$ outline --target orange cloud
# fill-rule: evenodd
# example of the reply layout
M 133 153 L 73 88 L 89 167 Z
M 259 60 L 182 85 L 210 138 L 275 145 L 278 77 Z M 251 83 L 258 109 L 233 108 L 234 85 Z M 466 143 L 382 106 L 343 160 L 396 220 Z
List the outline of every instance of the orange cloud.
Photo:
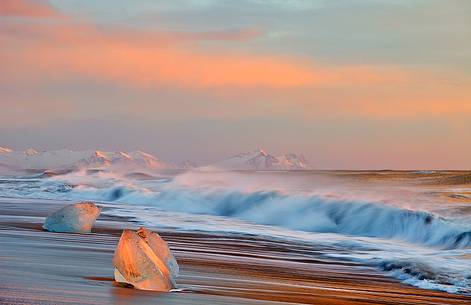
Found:
M 260 111 L 265 111 L 268 106 L 272 112 L 279 111 L 280 115 L 290 113 L 310 118 L 323 115 L 344 116 L 389 117 L 407 117 L 421 114 L 437 116 L 471 113 L 470 93 L 467 89 L 439 86 L 440 82 L 429 74 L 422 75 L 398 68 L 390 67 L 355 66 L 320 66 L 306 59 L 271 55 L 253 54 L 211 48 L 200 42 L 213 41 L 241 41 L 257 38 L 263 32 L 252 29 L 234 31 L 192 32 L 146 31 L 125 28 L 98 28 L 92 24 L 74 21 L 70 19 L 62 19 L 45 23 L 3 22 L 0 26 L 0 43 L 5 47 L 0 49 L 1 81 L 25 84 L 29 81 L 35 84 L 50 83 L 73 77 L 110 82 L 125 86 L 146 88 L 163 87 L 201 90 L 214 96 L 222 96 L 220 100 L 257 101 Z M 58 15 L 53 12 L 41 16 Z M 9 11 L 16 11 L 11 4 Z M 21 4 L 29 1 L 13 1 Z
M 243 108 L 232 107 L 225 116 L 267 115 L 277 117 L 296 117 L 310 121 L 318 119 L 340 119 L 359 118 L 380 120 L 426 118 L 440 118 L 459 121 L 468 120 L 471 116 L 471 81 L 467 81 L 463 75 L 416 72 L 406 74 L 406 81 L 370 84 L 351 84 L 341 83 L 316 87 L 300 88 L 247 88 L 243 90 L 232 90 L 228 89 L 212 90 L 211 94 L 215 96 L 216 100 L 227 101 L 223 107 L 231 108 L 231 101 L 249 101 L 251 105 L 245 113 L 241 113 Z M 220 111 L 219 118 L 225 113 Z
M 47 1 L 39 0 L 2 0 L 0 3 L 0 16 L 8 16 L 31 17 L 56 17 L 61 15 L 51 7 Z
M 419 116 L 450 117 L 471 115 L 471 92 L 468 92 L 468 97 L 458 96 L 452 91 L 446 91 L 433 90 L 432 92 L 418 97 L 413 94 L 409 94 L 389 96 L 384 96 L 379 100 L 373 100 L 365 101 L 361 103 L 357 103 L 359 109 L 363 109 L 358 114 L 370 117 L 383 118 L 405 117 L 411 118 Z
M 25 80 L 36 74 L 42 81 L 48 77 L 61 79 L 67 75 L 76 75 L 119 83 L 123 85 L 151 87 L 158 86 L 167 86 L 197 88 L 228 87 L 267 87 L 282 88 L 324 86 L 344 84 L 371 84 L 405 79 L 403 73 L 398 71 L 379 71 L 370 67 L 341 67 L 335 68 L 318 66 L 307 60 L 280 56 L 251 54 L 238 52 L 212 51 L 199 45 L 200 41 L 234 40 L 239 41 L 256 38 L 261 32 L 253 29 L 196 33 L 162 32 L 150 32 L 125 29 L 100 29 L 90 24 L 80 23 L 69 20 L 61 20 L 60 22 L 35 24 L 12 22 L 1 25 L 0 36 L 3 45 L 15 45 L 0 51 L 1 59 L 5 65 L 6 77 L 15 77 Z M 7 1 L 11 5 L 4 11 L 42 15 L 53 14 L 48 6 L 37 5 L 26 9 L 28 2 L 19 1 L 16 7 Z

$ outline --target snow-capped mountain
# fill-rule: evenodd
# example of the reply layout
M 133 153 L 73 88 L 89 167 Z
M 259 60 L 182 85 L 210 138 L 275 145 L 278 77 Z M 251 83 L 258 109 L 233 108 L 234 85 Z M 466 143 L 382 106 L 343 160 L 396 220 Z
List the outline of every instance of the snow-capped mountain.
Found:
M 16 151 L 6 147 L 0 147 L 0 168 L 16 170 L 48 170 L 57 171 L 81 169 L 105 169 L 129 171 L 172 169 L 189 169 L 197 167 L 194 163 L 188 162 L 182 162 L 177 164 L 164 162 L 152 155 L 148 153 L 140 151 L 126 152 L 111 152 L 87 150 L 80 151 L 76 151 L 64 149 L 60 150 L 43 151 L 39 152 L 32 148 L 22 151 Z M 274 156 L 262 150 L 257 150 L 251 152 L 240 154 L 205 167 L 201 167 L 198 169 L 207 170 L 215 169 L 218 170 L 302 170 L 311 169 L 304 156 L 295 154 L 286 154 L 279 156 Z
M 292 154 L 292 153 L 279 156 L 274 156 L 262 150 L 257 150 L 247 153 L 243 153 L 221 161 L 215 163 L 202 169 L 213 169 L 236 170 L 306 170 L 311 168 L 303 155 Z
M 8 153 L 12 151 L 13 150 L 7 147 L 0 147 L 0 153 Z
M 177 168 L 180 169 L 193 169 L 198 167 L 197 163 L 190 161 L 187 160 L 187 161 L 178 162 L 176 165 Z
M 31 148 L 24 151 L 16 151 L 1 146 L 0 151 L 0 165 L 15 169 L 38 170 L 58 170 L 82 168 L 89 168 L 100 169 L 105 168 L 128 169 L 152 169 L 150 170 L 177 168 L 175 165 L 161 161 L 156 157 L 150 154 L 140 151 L 126 152 L 110 152 L 86 150 L 84 151 L 61 150 L 45 151 L 39 152 Z

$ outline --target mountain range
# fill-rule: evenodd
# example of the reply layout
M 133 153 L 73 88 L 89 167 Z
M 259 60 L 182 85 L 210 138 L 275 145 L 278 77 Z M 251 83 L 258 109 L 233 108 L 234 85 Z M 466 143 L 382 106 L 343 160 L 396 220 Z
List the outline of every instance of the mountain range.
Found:
M 310 165 L 304 156 L 292 153 L 275 156 L 268 153 L 263 150 L 256 150 L 250 152 L 239 154 L 215 163 L 205 167 L 205 169 L 237 170 L 305 170 L 310 169 Z
M 141 151 L 125 152 L 110 152 L 86 150 L 82 151 L 75 151 L 63 149 L 39 152 L 31 148 L 23 151 L 16 151 L 4 147 L 0 147 L 0 162 L 3 166 L 15 169 L 42 170 L 50 169 L 53 170 L 61 170 L 77 168 L 115 168 L 124 169 L 128 168 L 141 169 L 150 169 L 154 170 L 159 169 L 177 168 L 177 165 L 164 162 L 152 155 Z
M 192 163 L 187 161 L 179 164 L 175 163 L 164 162 L 151 154 L 141 151 L 123 152 L 108 152 L 96 150 L 88 150 L 76 151 L 64 149 L 60 150 L 42 151 L 40 152 L 32 148 L 22 151 L 18 151 L 5 147 L 0 147 L 0 166 L 12 169 L 41 170 L 63 170 L 83 168 L 90 169 L 152 170 L 173 169 L 188 169 L 197 167 Z M 197 168 L 204 170 L 305 170 L 311 168 L 303 155 L 292 154 L 285 154 L 278 156 L 271 155 L 263 150 L 257 150 L 240 154 L 203 167 Z

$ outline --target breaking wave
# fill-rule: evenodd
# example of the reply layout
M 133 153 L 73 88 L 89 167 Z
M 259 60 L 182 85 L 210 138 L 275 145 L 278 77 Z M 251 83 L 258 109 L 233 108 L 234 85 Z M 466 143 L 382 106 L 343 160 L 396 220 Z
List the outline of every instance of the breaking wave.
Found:
M 471 246 L 471 228 L 469 224 L 449 220 L 425 211 L 415 211 L 372 202 L 333 199 L 315 195 L 296 195 L 284 194 L 274 191 L 261 191 L 246 193 L 239 191 L 232 191 L 201 189 L 193 190 L 186 188 L 165 188 L 156 192 L 144 188 L 127 186 L 113 186 L 109 188 L 97 189 L 90 189 L 90 187 L 75 187 L 71 192 L 76 198 L 103 201 L 112 201 L 143 205 L 150 205 L 161 210 L 194 214 L 203 214 L 233 218 L 249 221 L 257 224 L 279 226 L 295 230 L 310 232 L 333 233 L 349 235 L 401 240 L 412 243 L 446 249 L 467 248 Z

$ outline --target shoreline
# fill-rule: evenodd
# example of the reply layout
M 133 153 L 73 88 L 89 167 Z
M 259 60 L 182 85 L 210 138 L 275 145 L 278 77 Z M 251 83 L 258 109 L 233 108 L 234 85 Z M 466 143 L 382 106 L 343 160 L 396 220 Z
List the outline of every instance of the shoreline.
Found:
M 113 282 L 113 269 L 111 261 L 116 244 L 123 228 L 138 228 L 138 224 L 127 218 L 106 215 L 106 210 L 100 215 L 91 234 L 71 234 L 45 232 L 41 227 L 45 216 L 50 212 L 68 203 L 60 201 L 0 198 L 0 304 L 156 304 L 275 304 L 286 303 L 311 304 L 471 304 L 470 296 L 421 289 L 406 285 L 384 275 L 370 267 L 338 260 L 321 258 L 317 250 L 300 243 L 287 243 L 281 244 L 276 241 L 254 236 L 239 236 L 194 232 L 183 232 L 167 230 L 156 230 L 168 242 L 177 259 L 181 269 L 181 276 L 176 280 L 181 292 L 164 293 L 150 292 L 121 287 Z

